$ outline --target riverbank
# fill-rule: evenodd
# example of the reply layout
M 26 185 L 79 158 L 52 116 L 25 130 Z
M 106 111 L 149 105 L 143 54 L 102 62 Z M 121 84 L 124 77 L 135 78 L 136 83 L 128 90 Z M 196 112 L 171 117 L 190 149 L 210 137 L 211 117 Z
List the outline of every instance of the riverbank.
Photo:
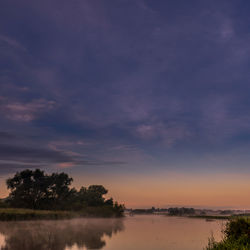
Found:
M 227 220 L 244 219 L 249 219 L 250 217 L 250 215 L 248 214 L 240 214 L 236 215 L 224 215 L 226 216 L 218 215 L 199 215 L 187 216 L 185 217 L 194 218 L 198 218 L 210 220 Z
M 123 212 L 117 210 L 112 207 L 104 206 L 102 207 L 86 207 L 86 208 L 79 211 L 63 211 L 41 210 L 24 209 L 14 208 L 0 208 L 0 221 L 9 221 L 30 220 L 50 220 L 69 219 L 81 217 L 89 217 L 106 218 L 119 217 L 123 217 Z
M 233 216 L 229 216 L 213 215 L 194 215 L 192 216 L 187 216 L 185 217 L 192 218 L 197 218 L 209 220 L 228 220 L 233 218 Z

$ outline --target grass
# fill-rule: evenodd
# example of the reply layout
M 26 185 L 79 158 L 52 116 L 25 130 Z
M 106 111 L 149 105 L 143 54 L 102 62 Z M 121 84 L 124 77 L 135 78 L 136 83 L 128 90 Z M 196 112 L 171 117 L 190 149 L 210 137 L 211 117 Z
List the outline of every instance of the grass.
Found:
M 1 209 L 0 210 L 0 221 L 4 221 L 29 220 L 36 220 L 41 219 L 39 220 L 46 219 L 67 219 L 77 217 L 74 213 L 66 211 L 57 211 L 37 210 L 26 209 L 10 208 L 3 208 Z
M 47 220 L 68 219 L 80 217 L 99 217 L 103 218 L 114 217 L 122 217 L 122 214 L 116 211 L 111 207 L 107 207 L 103 206 L 104 207 L 87 207 L 84 209 L 76 212 L 74 211 L 63 211 L 41 210 L 24 209 L 14 208 L 0 208 L 0 221 L 9 221 L 30 220 Z

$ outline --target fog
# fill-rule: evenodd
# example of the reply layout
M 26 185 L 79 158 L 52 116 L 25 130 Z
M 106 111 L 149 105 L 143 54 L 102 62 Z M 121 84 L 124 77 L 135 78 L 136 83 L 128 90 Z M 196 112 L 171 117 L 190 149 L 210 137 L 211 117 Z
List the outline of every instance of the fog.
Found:
M 0 222 L 0 233 L 4 236 L 5 242 L 2 242 L 1 250 L 43 250 L 63 250 L 69 247 L 75 246 L 80 249 L 84 247 L 88 249 L 100 249 L 104 247 L 106 243 L 103 239 L 105 235 L 109 237 L 125 229 L 122 219 L 72 219 L 74 220 L 52 221 L 39 221 L 17 222 Z

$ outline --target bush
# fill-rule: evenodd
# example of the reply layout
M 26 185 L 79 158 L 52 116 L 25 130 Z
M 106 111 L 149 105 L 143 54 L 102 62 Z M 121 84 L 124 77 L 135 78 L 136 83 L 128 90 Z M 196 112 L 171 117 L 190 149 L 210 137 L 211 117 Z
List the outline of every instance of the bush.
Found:
M 220 242 L 215 241 L 213 236 L 209 239 L 208 246 L 205 248 L 208 250 L 216 250 L 237 249 L 241 250 L 250 249 L 250 220 L 246 218 L 235 218 L 237 219 L 233 219 L 227 223 L 224 232 L 223 230 L 224 235 L 224 239 Z

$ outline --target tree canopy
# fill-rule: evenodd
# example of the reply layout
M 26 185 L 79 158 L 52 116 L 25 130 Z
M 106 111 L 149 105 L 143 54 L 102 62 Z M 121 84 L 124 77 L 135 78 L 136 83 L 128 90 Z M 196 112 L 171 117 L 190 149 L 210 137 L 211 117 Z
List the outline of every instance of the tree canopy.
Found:
M 184 207 L 180 208 L 176 207 L 174 208 L 170 208 L 168 209 L 169 215 L 176 215 L 180 216 L 185 215 L 190 215 L 195 213 L 195 209 L 193 208 L 186 208 Z
M 106 200 L 104 196 L 109 192 L 101 185 L 92 185 L 87 188 L 82 186 L 78 192 L 75 188 L 69 188 L 73 181 L 74 180 L 65 173 L 59 173 L 45 174 L 45 172 L 39 169 L 33 170 L 28 169 L 21 172 L 17 172 L 14 176 L 6 180 L 7 187 L 10 191 L 8 201 L 11 207 L 23 208 L 38 209 L 70 210 L 79 210 L 85 207 L 105 206 L 118 207 L 118 204 L 113 202 L 112 198 Z

